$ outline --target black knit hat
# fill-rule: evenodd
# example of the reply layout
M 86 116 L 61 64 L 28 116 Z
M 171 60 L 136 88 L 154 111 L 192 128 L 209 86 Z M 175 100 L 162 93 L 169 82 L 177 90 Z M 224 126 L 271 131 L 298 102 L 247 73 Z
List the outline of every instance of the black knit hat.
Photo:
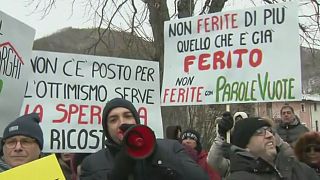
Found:
M 107 119 L 108 115 L 112 109 L 119 107 L 122 107 L 127 109 L 130 110 L 133 115 L 135 120 L 137 124 L 140 124 L 140 119 L 137 111 L 133 104 L 129 101 L 121 98 L 115 98 L 106 103 L 106 104 L 103 111 L 102 122 L 103 129 L 108 140 L 114 142 L 111 137 L 108 131 L 107 124 Z
M 9 124 L 5 129 L 3 135 L 2 143 L 4 143 L 4 139 L 5 140 L 11 137 L 19 135 L 27 136 L 35 139 L 39 146 L 42 151 L 43 145 L 43 133 L 39 124 L 40 120 L 40 119 L 37 113 L 30 113 L 32 114 L 28 114 L 21 116 Z
M 202 147 L 200 139 L 201 138 L 200 133 L 192 129 L 188 129 L 184 131 L 181 135 L 181 141 L 188 138 L 195 140 L 197 144 L 196 148 L 195 148 L 199 154 L 202 151 Z
M 249 117 L 251 118 L 247 118 L 237 121 L 235 124 L 234 131 L 233 131 L 231 139 L 232 143 L 233 144 L 237 146 L 242 148 L 246 148 L 247 144 L 248 144 L 251 137 L 252 137 L 256 130 L 257 130 L 262 127 L 266 126 L 271 127 L 271 124 L 269 123 L 265 120 L 261 118 L 257 117 Z

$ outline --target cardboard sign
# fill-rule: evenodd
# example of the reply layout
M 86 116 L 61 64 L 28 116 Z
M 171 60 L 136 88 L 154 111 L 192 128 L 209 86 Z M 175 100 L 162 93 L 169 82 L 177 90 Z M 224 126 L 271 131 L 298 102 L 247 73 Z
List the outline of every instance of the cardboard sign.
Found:
M 0 10 L 0 115 L 0 132 L 1 136 L 4 129 L 7 125 L 9 123 L 18 117 L 19 115 L 23 100 L 28 75 L 31 70 L 30 64 L 28 63 L 31 56 L 34 37 L 35 35 L 35 30 L 32 28 L 12 17 L 7 15 Z
M 0 179 L 7 180 L 65 180 L 65 178 L 58 162 L 55 155 L 53 154 L 34 161 L 28 163 L 8 170 L 4 172 L 0 173 Z
M 286 3 L 282 3 L 234 11 L 209 14 L 165 22 L 165 37 L 164 75 L 161 96 L 162 106 L 210 104 L 248 103 L 280 101 L 298 101 L 302 99 L 301 76 L 301 69 L 298 18 L 298 6 L 296 1 L 291 1 Z
M 26 87 L 26 92 L 23 107 L 21 111 L 22 114 L 33 112 L 39 113 L 41 118 L 41 125 L 44 136 L 44 152 L 95 152 L 102 148 L 104 141 L 104 137 L 102 127 L 102 112 L 105 105 L 109 100 L 117 97 L 126 99 L 134 104 L 140 116 L 141 124 L 150 126 L 155 133 L 157 137 L 163 137 L 163 131 L 160 104 L 160 94 L 159 71 L 158 62 L 147 61 L 118 58 L 87 55 L 59 53 L 40 51 L 34 51 L 33 56 L 30 61 L 33 71 Z

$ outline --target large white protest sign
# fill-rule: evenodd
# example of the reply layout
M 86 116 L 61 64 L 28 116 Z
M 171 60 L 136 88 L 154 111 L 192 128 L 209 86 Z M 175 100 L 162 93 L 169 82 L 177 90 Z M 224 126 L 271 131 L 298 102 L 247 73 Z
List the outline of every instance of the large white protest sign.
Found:
M 39 51 L 34 51 L 31 63 L 33 73 L 28 82 L 23 106 L 21 114 L 36 112 L 40 114 L 41 120 L 40 124 L 44 133 L 44 152 L 93 152 L 98 150 L 102 147 L 104 138 L 102 127 L 102 114 L 103 108 L 106 102 L 116 97 L 124 98 L 132 102 L 137 109 L 142 123 L 151 127 L 155 133 L 157 137 L 163 137 L 163 131 L 160 107 L 159 67 L 157 62 L 107 57 L 74 54 L 70 54 Z
M 27 81 L 27 75 L 31 69 L 29 61 L 32 51 L 33 42 L 35 34 L 35 30 L 32 28 L 12 17 L 11 17 L 0 11 L 0 130 L 1 136 L 3 131 L 7 124 L 15 119 L 19 116 L 20 110 L 23 100 L 25 90 L 25 86 Z
M 165 22 L 165 55 L 163 84 L 161 94 L 161 101 L 163 106 L 176 105 L 217 104 L 236 103 L 301 100 L 301 72 L 298 25 L 298 9 L 296 1 L 235 11 L 217 13 Z

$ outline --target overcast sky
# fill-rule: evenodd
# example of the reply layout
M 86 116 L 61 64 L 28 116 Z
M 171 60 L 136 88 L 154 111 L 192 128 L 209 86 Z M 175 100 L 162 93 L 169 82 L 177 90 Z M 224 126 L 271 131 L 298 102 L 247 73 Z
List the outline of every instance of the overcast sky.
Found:
M 43 19 L 41 19 L 42 14 L 38 9 L 35 13 L 34 10 L 35 4 L 28 5 L 29 0 L 1 0 L 0 10 L 13 17 L 23 22 L 36 29 L 36 39 L 44 36 L 49 35 L 61 29 L 68 27 L 80 28 L 89 27 L 94 27 L 94 21 L 89 21 L 87 17 L 84 12 L 85 10 L 81 4 L 77 3 L 75 5 L 75 10 L 72 14 L 71 7 L 71 0 L 60 0 L 56 1 L 56 5 L 49 14 Z M 225 10 L 237 9 L 244 8 L 249 6 L 253 6 L 250 0 L 229 0 L 224 9 Z M 198 12 L 200 7 L 200 10 L 205 0 L 202 1 L 198 1 Z M 168 0 L 167 2 L 169 7 L 173 6 L 174 0 Z M 40 4 L 40 9 L 44 5 Z M 45 3 L 45 0 L 40 1 Z M 78 2 L 83 2 L 81 1 L 75 1 Z M 38 2 L 37 0 L 33 2 Z
M 29 2 L 32 0 L 1 0 L 0 10 L 13 17 L 27 24 L 32 27 L 36 30 L 36 39 L 49 35 L 59 30 L 67 27 L 80 28 L 88 28 L 94 27 L 94 22 L 87 19 L 89 18 L 84 14 L 85 10 L 81 4 L 82 3 L 76 3 L 72 14 L 71 7 L 71 0 L 60 0 L 56 1 L 56 5 L 49 14 L 43 19 L 41 19 L 42 13 L 38 11 L 34 12 L 33 10 L 34 4 L 28 6 L 27 2 Z M 236 9 L 241 9 L 254 6 L 252 3 L 252 0 L 228 0 L 225 6 L 224 11 Z M 203 1 L 198 1 L 198 13 L 201 8 L 206 0 L 201 0 Z M 173 6 L 174 0 L 167 0 L 167 2 L 169 7 Z M 262 4 L 260 0 L 255 0 L 257 6 Z M 301 8 L 299 13 L 304 13 Z M 46 2 L 45 0 L 41 0 L 41 2 Z M 138 0 L 134 2 L 142 2 Z M 85 2 L 83 1 L 75 1 L 78 2 Z
M 19 20 L 36 29 L 36 39 L 53 33 L 60 29 L 67 27 L 93 27 L 92 22 L 87 22 L 87 18 L 83 17 L 82 8 L 79 6 L 77 7 L 78 11 L 74 12 L 71 17 L 71 8 L 70 4 L 66 1 L 58 0 L 57 6 L 53 9 L 51 13 L 43 19 L 41 19 L 41 13 L 37 12 L 33 12 L 33 8 L 31 6 L 27 6 L 26 0 L 1 0 L 0 10 L 13 17 Z

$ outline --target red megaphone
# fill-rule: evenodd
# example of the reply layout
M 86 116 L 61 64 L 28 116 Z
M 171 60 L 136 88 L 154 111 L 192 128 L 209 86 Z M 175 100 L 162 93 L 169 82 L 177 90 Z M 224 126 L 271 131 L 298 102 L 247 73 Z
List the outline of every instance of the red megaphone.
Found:
M 144 159 L 150 156 L 153 152 L 155 148 L 156 142 L 156 140 L 154 132 L 148 127 L 144 125 L 134 125 L 127 130 L 124 135 L 124 143 L 126 151 L 130 157 L 134 158 L 135 159 Z

